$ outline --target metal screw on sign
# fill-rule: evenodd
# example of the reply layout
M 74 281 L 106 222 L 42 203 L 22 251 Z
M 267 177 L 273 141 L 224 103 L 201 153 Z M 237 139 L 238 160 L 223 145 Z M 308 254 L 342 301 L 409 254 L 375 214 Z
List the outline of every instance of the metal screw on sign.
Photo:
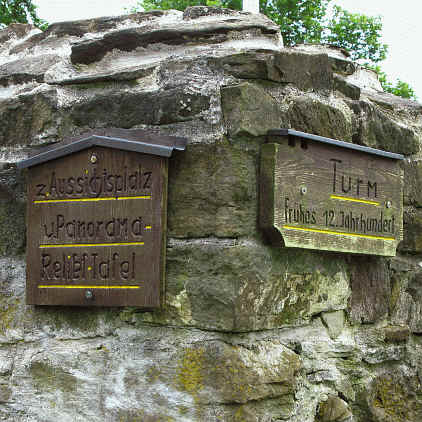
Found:
M 386 208 L 391 208 L 392 206 L 392 202 L 391 201 L 387 201 L 386 204 Z
M 91 163 L 96 163 L 97 161 L 97 156 L 94 154 L 92 154 L 90 158 Z
M 303 195 L 305 195 L 307 192 L 307 188 L 306 186 L 302 186 L 300 189 L 300 193 Z
M 91 290 L 87 290 L 85 293 L 85 296 L 87 300 L 92 300 L 94 296 L 92 291 Z

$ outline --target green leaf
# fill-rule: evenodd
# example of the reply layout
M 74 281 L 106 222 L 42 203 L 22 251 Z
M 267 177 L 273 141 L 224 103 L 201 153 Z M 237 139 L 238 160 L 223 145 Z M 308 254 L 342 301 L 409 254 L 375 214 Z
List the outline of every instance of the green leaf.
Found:
M 387 52 L 387 46 L 380 42 L 382 26 L 381 17 L 369 17 L 364 15 L 351 13 L 335 5 L 333 16 L 329 21 L 323 37 L 323 41 L 329 44 L 344 48 L 350 52 L 352 60 L 366 59 L 374 63 L 385 60 Z
M 377 73 L 379 80 L 384 91 L 401 97 L 403 98 L 417 100 L 417 97 L 414 91 L 408 83 L 404 82 L 397 78 L 395 85 L 387 79 L 386 73 L 382 71 L 380 66 L 375 66 L 368 64 L 366 64 L 367 67 L 373 70 Z
M 8 25 L 12 23 L 31 23 L 40 29 L 44 30 L 48 27 L 48 23 L 37 16 L 36 12 L 37 6 L 34 5 L 31 0 L 0 0 L 0 28 Z

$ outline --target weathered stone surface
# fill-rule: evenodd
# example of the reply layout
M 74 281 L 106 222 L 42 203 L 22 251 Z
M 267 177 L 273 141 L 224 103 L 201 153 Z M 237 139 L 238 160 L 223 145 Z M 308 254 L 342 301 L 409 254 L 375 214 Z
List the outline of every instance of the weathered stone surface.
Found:
M 80 72 L 76 75 L 69 75 L 60 68 L 54 67 L 49 69 L 44 75 L 44 81 L 49 84 L 68 85 L 76 85 L 80 88 L 85 89 L 94 89 L 99 87 L 101 83 L 108 82 L 117 82 L 126 81 L 134 85 L 133 81 L 136 80 L 139 85 L 141 79 L 153 78 L 153 74 L 157 67 L 155 64 L 151 66 L 129 66 L 123 69 L 116 66 L 116 71 L 110 66 L 104 71 L 96 68 L 92 70 L 84 72 Z
M 351 288 L 352 292 L 349 311 L 351 320 L 355 323 L 372 323 L 386 316 L 389 310 L 390 280 L 387 264 L 384 258 L 368 257 L 359 257 L 357 256 L 352 258 L 350 267 L 351 273 Z
M 172 13 L 172 12 L 157 10 L 152 11 L 132 14 L 127 14 L 118 16 L 100 17 L 92 19 L 81 20 L 60 22 L 51 24 L 45 32 L 47 36 L 53 35 L 57 37 L 62 37 L 71 36 L 82 37 L 87 33 L 101 33 L 116 29 L 128 22 L 134 22 L 141 24 L 154 18 L 159 18 Z
M 184 14 L 178 11 L 153 11 L 115 17 L 109 17 L 51 24 L 45 32 L 38 32 L 9 46 L 4 57 L 0 57 L 0 64 L 22 60 L 22 53 L 30 53 L 36 61 L 38 55 L 47 55 L 54 51 L 60 56 L 57 65 L 50 67 L 44 77 L 45 82 L 53 84 L 69 84 L 115 80 L 134 80 L 142 76 L 146 68 L 153 69 L 165 61 L 186 58 L 197 59 L 199 55 L 212 58 L 234 53 L 240 50 L 266 49 L 270 51 L 279 51 L 282 47 L 282 40 L 276 25 L 263 15 L 257 15 L 236 11 L 227 12 L 227 9 L 194 7 L 186 10 Z M 69 56 L 69 44 L 72 50 Z
M 372 95 L 377 96 L 382 89 L 377 73 L 371 69 L 365 68 L 350 60 L 350 53 L 345 49 L 325 44 L 321 45 L 309 44 L 302 44 L 294 47 L 294 50 L 298 52 L 305 52 L 309 54 L 327 55 L 331 70 L 334 74 L 335 89 L 339 90 L 351 98 L 359 98 L 358 94 L 361 90 L 365 90 L 366 95 L 370 96 Z
M 422 207 L 422 188 L 421 190 L 422 182 L 422 161 L 410 160 L 404 160 L 404 176 L 406 183 L 404 183 L 404 205 L 413 205 L 417 207 Z
M 331 70 L 338 75 L 342 75 L 346 77 L 354 74 L 360 69 L 359 65 L 350 60 L 350 53 L 343 48 L 332 45 L 324 44 L 299 44 L 294 47 L 294 51 L 299 52 L 305 52 L 309 54 L 318 55 L 323 55 L 327 56 L 330 64 Z
M 0 29 L 0 45 L 3 45 L 8 41 L 13 38 L 21 38 L 28 34 L 28 33 L 35 28 L 32 25 L 28 24 L 13 23 L 6 27 L 7 28 Z
M 385 336 L 385 329 L 388 327 L 375 327 L 371 325 L 368 325 L 355 332 L 355 340 L 358 347 L 360 358 L 365 362 L 371 365 L 390 364 L 399 362 L 406 358 L 407 347 L 405 342 L 387 342 Z
M 385 339 L 386 342 L 394 342 L 398 343 L 406 341 L 409 339 L 410 333 L 409 327 L 405 326 L 389 326 L 384 329 Z
M 418 256 L 416 263 L 415 260 L 410 261 L 410 265 L 403 265 L 393 269 L 391 304 L 391 322 L 395 330 L 399 332 L 394 336 L 399 340 L 406 336 L 407 330 L 419 334 L 422 332 L 422 297 L 420 293 L 422 276 L 421 273 L 421 263 Z
M 383 92 L 383 90 L 377 74 L 374 70 L 360 66 L 357 66 L 356 71 L 346 77 L 348 82 L 358 86 L 364 91 L 366 95 L 376 95 L 381 92 Z
M 42 43 L 46 37 L 44 32 L 38 31 L 36 33 L 27 38 L 23 40 L 18 40 L 21 42 L 18 42 L 10 49 L 9 54 L 11 55 L 18 54 L 24 52 L 28 52 L 26 51 L 32 52 L 31 50 L 40 43 Z
M 140 320 L 163 324 L 185 324 L 202 328 L 229 331 L 247 331 L 299 325 L 309 321 L 313 316 L 322 312 L 345 309 L 350 293 L 345 271 L 344 263 L 340 262 L 331 265 L 329 256 L 321 256 L 306 252 L 271 252 L 268 248 L 249 242 L 200 240 L 196 241 L 173 241 L 167 255 L 167 307 L 162 311 L 144 314 L 127 313 L 122 316 L 129 321 Z
M 398 114 L 404 117 L 406 116 L 406 112 L 412 117 L 417 117 L 422 111 L 422 104 L 416 101 L 391 94 L 387 92 L 383 92 L 381 89 L 375 90 L 363 90 L 363 93 L 371 102 L 381 106 L 382 107 L 387 110 L 394 110 Z
M 44 32 L 38 33 L 18 44 L 11 50 L 12 55 L 29 50 L 39 44 L 48 43 L 51 38 L 75 37 L 80 38 L 89 33 L 101 33 L 107 31 L 114 30 L 129 22 L 137 22 L 138 24 L 164 16 L 172 12 L 158 11 L 147 12 L 113 17 L 103 17 L 92 19 L 60 22 L 51 24 Z
M 179 89 L 175 89 L 162 92 L 142 93 L 117 92 L 110 95 L 102 94 L 80 104 L 73 105 L 70 111 L 70 117 L 78 126 L 93 127 L 113 127 L 130 128 L 138 124 L 155 125 L 166 124 L 191 120 L 209 107 L 209 98 L 199 94 L 191 94 Z M 103 114 L 103 110 L 108 110 L 107 114 Z
M 215 7 L 209 6 L 195 6 L 186 8 L 183 14 L 183 20 L 187 20 L 187 21 L 203 17 L 212 16 L 234 16 L 239 17 L 239 12 L 235 10 L 226 8 Z M 247 13 L 242 13 L 245 15 Z
M 422 252 L 422 210 L 411 207 L 405 207 L 403 215 L 403 234 L 404 232 L 403 241 L 399 245 L 399 250 L 409 253 L 418 253 Z
M 347 403 L 338 397 L 330 396 L 326 401 L 321 403 L 319 407 L 318 415 L 316 420 L 319 422 L 343 422 L 351 420 L 352 414 Z
M 410 297 L 409 318 L 409 325 L 412 332 L 420 334 L 422 333 L 422 274 L 419 272 L 411 279 L 406 290 Z
M 260 280 L 260 277 L 246 278 L 241 278 L 238 286 L 239 290 L 239 295 L 236 301 L 236 326 L 238 330 L 248 330 L 248 327 L 264 327 L 268 328 L 302 324 L 313 316 L 321 312 L 345 308 L 350 294 L 348 283 L 342 262 L 338 262 L 333 267 L 329 263 L 329 256 L 316 256 L 311 254 L 286 251 L 286 253 L 278 255 L 277 251 L 272 257 L 272 267 L 267 279 Z
M 280 75 L 279 82 L 288 83 L 292 83 L 300 89 L 305 91 L 310 89 L 315 90 L 332 90 L 333 84 L 333 79 L 331 66 L 327 54 L 309 54 L 299 53 L 293 50 L 288 52 L 288 50 L 275 54 L 274 65 L 278 70 Z
M 330 336 L 333 339 L 337 338 L 342 332 L 344 328 L 345 320 L 344 310 L 339 311 L 329 312 L 324 312 L 320 315 L 323 322 L 326 326 Z
M 399 422 L 416 421 L 422 418 L 422 401 L 419 393 L 420 387 L 419 382 L 413 377 L 408 377 L 403 374 L 393 375 L 387 372 L 378 376 L 371 384 L 371 394 L 367 397 L 370 413 L 370 417 L 376 422 Z
M 26 205 L 24 200 L 25 194 L 25 183 L 23 175 L 17 172 L 15 166 L 6 166 L 0 172 L 0 256 L 11 256 L 20 255 L 25 252 L 25 238 L 26 230 L 25 211 Z
M 283 50 L 278 28 L 261 15 L 203 6 L 180 11 L 161 11 L 54 24 L 45 33 L 26 25 L 0 30 L 0 64 L 3 81 L 0 87 L 0 350 L 0 418 L 8 421 L 119 422 L 125 421 L 222 422 L 315 422 L 319 420 L 366 422 L 420 422 L 422 370 L 422 261 L 418 243 L 418 218 L 421 205 L 418 154 L 405 164 L 406 237 L 395 259 L 372 258 L 283 248 L 265 243 L 257 223 L 260 148 L 267 130 L 282 126 L 407 154 L 419 153 L 422 105 L 382 93 L 375 73 L 350 62 L 342 49 L 305 45 Z M 25 306 L 24 217 L 25 186 L 13 163 L 28 155 L 30 146 L 44 151 L 42 144 L 111 126 L 148 129 L 164 134 L 185 136 L 190 140 L 185 152 L 175 152 L 169 161 L 168 229 L 165 307 L 152 312 L 136 308 L 85 308 Z
M 177 155 L 170 163 L 168 225 L 169 235 L 181 238 L 216 236 L 221 237 L 233 237 L 244 236 L 254 232 L 257 215 L 256 199 L 257 195 L 256 186 L 256 155 L 252 152 L 246 152 L 238 147 L 230 145 L 226 140 L 213 145 L 190 145 L 185 153 Z
M 332 56 L 329 55 L 329 60 L 331 64 L 332 71 L 339 75 L 343 75 L 345 76 L 352 75 L 357 71 L 358 67 L 358 65 L 350 60 L 349 60 L 345 58 Z
M 244 134 L 249 134 L 255 136 L 264 136 L 269 129 L 279 128 L 283 125 L 283 121 L 279 107 L 275 99 L 268 94 L 262 89 L 249 83 L 243 83 L 235 86 L 223 87 L 221 90 L 221 96 L 223 113 L 227 129 L 230 136 L 234 136 Z
M 298 44 L 294 46 L 294 50 L 313 54 L 325 54 L 334 59 L 338 59 L 343 61 L 348 59 L 350 56 L 350 52 L 343 48 L 334 45 L 324 44 L 311 44 L 306 43 L 302 44 Z
M 242 32 L 253 31 L 261 32 L 262 36 L 273 35 L 274 40 L 278 35 L 278 28 L 269 20 L 263 14 L 251 20 L 249 14 L 243 14 L 239 12 L 221 13 L 218 8 L 208 8 L 205 15 L 200 11 L 196 16 L 194 12 L 185 12 L 186 19 L 177 25 L 164 25 L 159 28 L 129 28 L 106 33 L 103 37 L 92 40 L 85 40 L 72 45 L 71 60 L 73 64 L 89 64 L 100 60 L 108 53 L 115 49 L 122 51 L 132 51 L 138 48 L 143 49 L 155 44 L 174 46 L 198 44 L 219 44 L 242 36 Z M 202 25 L 198 26 L 195 21 L 191 24 L 191 20 L 197 20 L 202 17 L 206 18 L 214 15 L 220 17 L 219 22 L 213 22 L 206 19 L 202 21 Z
M 48 54 L 42 56 L 26 58 L 21 59 L 1 65 L 0 68 L 0 85 L 16 84 L 29 82 L 33 81 L 42 82 L 44 81 L 44 75 L 47 70 L 59 60 L 59 56 L 52 54 Z
M 2 372 L 6 375 L 12 374 L 14 351 L 9 351 L 3 346 L 11 343 L 13 344 L 23 339 L 25 321 L 24 312 L 25 314 L 24 296 L 25 264 L 23 258 L 0 257 L 0 350 L 5 350 L 5 354 L 2 354 L 2 363 Z
M 11 50 L 13 50 L 14 46 L 21 43 L 26 38 L 41 32 L 40 30 L 29 24 L 22 24 L 16 23 L 12 24 L 7 27 L 0 29 L 0 66 L 5 62 L 10 61 L 9 55 Z
M 334 89 L 335 89 L 339 91 L 347 97 L 352 99 L 355 100 L 359 100 L 361 95 L 361 89 L 357 86 L 353 84 L 348 82 L 345 78 L 339 75 L 334 75 Z
M 197 397 L 196 401 L 200 403 L 211 403 L 215 401 L 215 396 L 218 394 L 222 403 L 245 403 L 252 400 L 261 400 L 265 398 L 273 398 L 295 393 L 295 376 L 300 368 L 300 359 L 296 354 L 280 344 L 275 343 L 259 342 L 251 349 L 240 346 L 232 346 L 219 341 L 198 343 L 195 347 L 184 350 L 180 362 L 177 375 L 180 388 Z M 257 361 L 262 363 L 256 365 Z
M 193 331 L 165 329 L 159 331 L 145 326 L 143 330 L 136 333 L 127 329 L 117 330 L 115 339 L 96 338 L 79 341 L 62 342 L 50 338 L 46 349 L 38 341 L 31 346 L 34 353 L 26 354 L 24 346 L 15 348 L 14 356 L 15 362 L 14 375 L 5 386 L 14 397 L 13 406 L 7 406 L 7 416 L 17 412 L 29 419 L 52 421 L 58 417 L 65 421 L 70 420 L 114 421 L 139 419 L 144 420 L 206 421 L 232 420 L 235 415 L 241 415 L 243 420 L 263 420 L 270 414 L 287 418 L 294 412 L 293 399 L 296 388 L 296 377 L 301 365 L 298 355 L 276 341 L 245 341 L 241 344 L 232 344 L 211 334 L 206 335 Z M 101 376 L 101 387 L 95 380 Z M 43 406 L 37 405 L 42 400 Z
M 288 111 L 288 115 L 291 128 L 301 131 L 327 137 L 351 142 L 353 137 L 354 127 L 352 118 L 352 114 L 343 103 L 339 102 L 334 104 L 322 101 L 314 97 L 301 96 L 296 98 L 292 101 Z
M 306 91 L 311 89 L 314 90 L 331 91 L 333 87 L 333 71 L 339 71 L 350 72 L 350 66 L 354 63 L 346 61 L 347 65 L 342 65 L 343 61 L 314 51 L 313 54 L 306 54 L 300 53 L 294 49 L 286 49 L 279 52 L 266 51 L 258 50 L 254 52 L 244 52 L 215 59 L 218 64 L 224 68 L 225 72 L 238 78 L 245 79 L 257 79 L 268 80 L 285 84 L 291 84 L 300 89 Z
M 25 248 L 25 235 L 26 231 L 25 216 L 25 204 L 17 200 L 8 192 L 2 190 L 0 185 L 0 255 L 3 256 L 24 254 Z
M 417 153 L 420 149 L 420 137 L 412 128 L 405 124 L 399 122 L 367 101 L 358 101 L 360 102 L 349 103 L 354 110 L 359 123 L 359 127 L 357 135 L 355 139 L 360 144 L 381 149 L 392 152 L 404 154 L 408 155 Z
M 242 52 L 235 54 L 222 57 L 209 59 L 209 62 L 213 64 L 216 68 L 222 67 L 226 73 L 240 79 L 254 79 L 269 80 L 279 82 L 281 79 L 280 71 L 274 66 L 275 55 L 270 51 L 264 52 L 258 50 L 255 52 Z
M 50 129 L 57 124 L 54 119 L 59 119 L 57 112 L 57 98 L 55 90 L 43 90 L 43 91 L 20 96 L 16 98 L 0 101 L 0 119 L 2 123 L 0 127 L 0 146 L 26 145 L 33 143 L 38 138 L 47 136 Z

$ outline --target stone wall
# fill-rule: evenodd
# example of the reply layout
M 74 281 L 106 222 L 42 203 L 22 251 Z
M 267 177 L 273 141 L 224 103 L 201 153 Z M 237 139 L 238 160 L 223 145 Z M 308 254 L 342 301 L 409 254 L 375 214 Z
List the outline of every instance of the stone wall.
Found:
M 264 16 L 197 6 L 183 12 L 158 11 L 118 17 L 52 24 L 44 34 L 28 25 L 12 25 L 0 32 L 0 415 L 1 421 L 61 421 L 160 422 L 176 421 L 319 422 L 349 421 L 364 422 L 418 422 L 422 421 L 422 217 L 421 105 L 383 93 L 375 75 L 347 59 L 346 52 L 324 46 L 284 48 L 277 27 Z M 80 308 L 25 306 L 25 177 L 16 170 L 16 162 L 28 156 L 29 151 L 91 129 L 108 127 L 145 128 L 166 134 L 186 136 L 190 142 L 185 152 L 176 153 L 170 158 L 166 306 L 161 310 L 148 313 L 136 308 Z M 259 152 L 266 131 L 281 126 L 405 154 L 405 235 L 395 259 L 272 247 L 265 240 L 257 225 L 257 191 Z

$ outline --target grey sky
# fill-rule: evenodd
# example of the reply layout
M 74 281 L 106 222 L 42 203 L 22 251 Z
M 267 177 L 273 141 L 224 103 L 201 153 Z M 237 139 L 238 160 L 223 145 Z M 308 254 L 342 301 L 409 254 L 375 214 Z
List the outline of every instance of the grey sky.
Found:
M 389 51 L 387 60 L 380 64 L 392 81 L 398 78 L 410 84 L 415 90 L 420 100 L 422 100 L 422 79 L 420 72 L 422 61 L 419 51 L 419 44 L 422 39 L 422 27 L 420 20 L 422 13 L 422 2 L 418 0 L 403 0 L 399 2 L 391 0 L 336 0 L 335 3 L 351 12 L 372 15 L 381 15 L 383 19 L 383 42 L 389 45 Z M 45 19 L 50 23 L 60 21 L 81 19 L 102 16 L 124 14 L 124 8 L 135 4 L 137 0 L 33 0 L 38 6 L 39 16 Z

